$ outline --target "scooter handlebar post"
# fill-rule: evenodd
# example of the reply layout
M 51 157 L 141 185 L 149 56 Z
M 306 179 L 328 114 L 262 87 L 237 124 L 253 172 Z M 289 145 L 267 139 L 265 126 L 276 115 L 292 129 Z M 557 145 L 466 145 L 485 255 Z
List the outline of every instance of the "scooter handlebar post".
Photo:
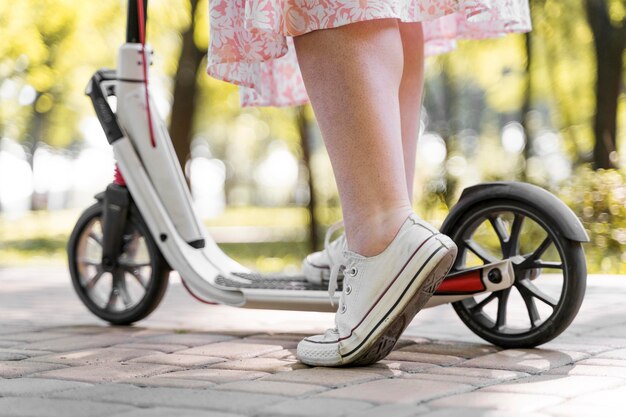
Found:
M 128 0 L 128 7 L 127 22 L 126 43 L 141 43 L 140 34 L 139 18 L 138 1 L 143 1 L 143 17 L 144 19 L 143 24 L 145 28 L 147 17 L 147 12 L 148 0 Z

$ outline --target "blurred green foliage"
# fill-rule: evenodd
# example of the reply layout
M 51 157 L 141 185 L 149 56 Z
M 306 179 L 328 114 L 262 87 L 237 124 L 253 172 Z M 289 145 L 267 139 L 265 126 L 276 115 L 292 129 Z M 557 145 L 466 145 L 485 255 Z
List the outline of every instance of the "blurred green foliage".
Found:
M 574 211 L 581 220 L 591 239 L 590 244 L 584 245 L 588 261 L 588 267 L 591 272 L 614 273 L 626 274 L 626 174 L 616 170 L 602 170 L 594 171 L 586 167 L 580 169 L 562 188 L 559 195 Z
M 579 214 L 593 241 L 587 248 L 590 272 L 626 272 L 626 219 L 625 174 L 621 171 L 592 171 L 587 167 L 593 147 L 594 84 L 595 80 L 593 36 L 585 17 L 584 0 L 531 0 L 534 28 L 529 45 L 524 34 L 490 40 L 461 42 L 456 52 L 427 59 L 425 130 L 438 133 L 445 142 L 447 154 L 443 166 L 429 167 L 420 162 L 415 183 L 415 207 L 421 215 L 439 224 L 463 187 L 485 180 L 525 180 L 544 186 L 562 197 Z M 100 67 L 114 67 L 117 49 L 124 37 L 126 1 L 80 2 L 69 0 L 23 0 L 18 2 L 0 1 L 0 92 L 6 95 L 0 102 L 0 137 L 13 137 L 32 149 L 39 140 L 59 148 L 80 147 L 84 137 L 80 122 L 94 113 L 82 90 L 93 72 Z M 249 208 L 255 201 L 254 169 L 274 141 L 282 141 L 299 161 L 302 157 L 294 109 L 260 108 L 240 109 L 237 87 L 208 77 L 201 69 L 198 74 L 199 102 L 194 124 L 195 138 L 208 142 L 212 156 L 226 163 L 226 200 L 231 207 L 219 218 L 210 221 L 210 226 L 253 224 L 269 226 L 277 222 L 303 228 L 309 219 L 302 209 Z M 165 103 L 169 103 L 181 45 L 181 32 L 191 23 L 189 0 L 151 0 L 148 39 L 157 52 L 151 82 Z M 61 240 L 68 234 L 75 216 L 41 213 L 17 223 L 0 217 L 0 264 L 36 254 L 43 259 L 63 259 Z M 313 128 L 311 167 L 316 180 L 316 215 L 325 226 L 341 217 L 332 170 L 317 129 Z M 281 257 L 291 264 L 303 256 L 306 247 L 288 242 L 282 245 L 229 244 L 233 254 L 262 269 L 273 268 Z M 572 176 L 563 183 L 551 174 L 552 160 L 542 155 L 546 130 L 559 136 L 554 151 L 573 167 Z M 527 136 L 524 149 L 517 153 L 508 152 L 502 145 L 502 126 L 511 121 L 524 122 Z M 208 42 L 208 0 L 201 0 L 197 10 L 194 38 L 197 47 L 206 49 Z M 618 151 L 626 145 L 626 94 L 622 93 L 618 117 Z M 623 22 L 626 15 L 625 0 L 607 0 L 612 23 Z M 268 264 L 260 265 L 264 250 L 269 251 Z M 616 156 L 621 167 L 626 161 L 622 153 Z M 307 116 L 313 120 L 312 110 L 307 107 Z

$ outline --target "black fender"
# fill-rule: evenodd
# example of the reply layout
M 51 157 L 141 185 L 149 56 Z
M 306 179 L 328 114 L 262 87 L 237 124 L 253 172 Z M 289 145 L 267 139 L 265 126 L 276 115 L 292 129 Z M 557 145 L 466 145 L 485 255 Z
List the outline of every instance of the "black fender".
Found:
M 445 234 L 454 230 L 455 225 L 460 216 L 469 210 L 476 204 L 492 200 L 508 199 L 522 202 L 544 213 L 546 222 L 555 225 L 560 234 L 570 240 L 578 242 L 589 242 L 589 238 L 579 219 L 569 207 L 554 195 L 542 188 L 531 184 L 518 182 L 492 182 L 479 184 L 464 189 L 458 202 L 450 211 L 441 228 L 441 232 Z

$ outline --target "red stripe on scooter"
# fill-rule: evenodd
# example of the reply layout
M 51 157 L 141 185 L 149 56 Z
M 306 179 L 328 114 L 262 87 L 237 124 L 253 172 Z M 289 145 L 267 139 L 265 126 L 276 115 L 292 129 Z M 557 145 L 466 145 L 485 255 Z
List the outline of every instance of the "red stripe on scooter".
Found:
M 156 147 L 152 122 L 149 98 L 148 82 L 147 63 L 147 57 L 145 51 L 145 24 L 143 2 L 142 0 L 137 0 L 138 10 L 138 14 L 140 34 L 140 42 L 142 46 L 143 64 L 143 73 L 145 89 L 146 108 L 147 114 L 149 131 L 152 148 Z
M 208 301 L 202 298 L 197 295 L 192 291 L 181 277 L 181 282 L 183 286 L 188 292 L 191 296 L 200 302 L 206 304 L 214 305 L 218 305 L 218 303 L 212 301 Z
M 486 289 L 481 277 L 481 270 L 472 270 L 465 273 L 445 278 L 436 291 L 434 295 L 470 294 L 484 291 Z

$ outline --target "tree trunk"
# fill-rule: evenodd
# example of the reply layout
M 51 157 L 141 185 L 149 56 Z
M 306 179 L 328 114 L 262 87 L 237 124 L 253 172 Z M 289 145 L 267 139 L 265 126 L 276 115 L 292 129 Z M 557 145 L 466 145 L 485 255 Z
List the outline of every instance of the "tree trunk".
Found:
M 587 19 L 593 33 L 597 68 L 596 91 L 596 113 L 594 119 L 594 133 L 595 139 L 593 159 L 593 169 L 607 169 L 616 167 L 617 157 L 616 137 L 617 133 L 617 118 L 618 100 L 622 83 L 623 59 L 623 52 L 626 47 L 626 19 L 623 20 L 621 26 L 615 26 L 611 21 L 606 0 L 586 0 Z
M 307 107 L 298 105 L 296 118 L 300 136 L 300 141 L 303 154 L 303 162 L 307 170 L 308 175 L 309 193 L 310 197 L 307 206 L 310 215 L 309 232 L 309 245 L 311 253 L 317 249 L 318 240 L 318 236 L 317 232 L 318 228 L 318 223 L 315 211 L 316 206 L 315 181 L 311 166 L 311 150 L 310 123 L 305 113 Z
M 521 180 L 525 182 L 528 178 L 527 166 L 527 162 L 531 155 L 531 131 L 528 126 L 528 115 L 532 108 L 532 36 L 531 32 L 525 33 L 525 48 L 526 60 L 525 71 L 526 75 L 525 80 L 525 89 L 523 102 L 520 117 L 526 141 L 522 155 L 522 168 L 520 171 Z
M 195 112 L 197 92 L 197 76 L 199 67 L 205 55 L 205 51 L 198 49 L 194 41 L 195 18 L 198 0 L 190 0 L 191 6 L 191 22 L 188 28 L 182 35 L 182 47 L 175 79 L 172 109 L 170 123 L 170 133 L 179 163 L 184 170 L 186 162 L 190 152 L 190 147 L 193 134 L 193 124 Z

